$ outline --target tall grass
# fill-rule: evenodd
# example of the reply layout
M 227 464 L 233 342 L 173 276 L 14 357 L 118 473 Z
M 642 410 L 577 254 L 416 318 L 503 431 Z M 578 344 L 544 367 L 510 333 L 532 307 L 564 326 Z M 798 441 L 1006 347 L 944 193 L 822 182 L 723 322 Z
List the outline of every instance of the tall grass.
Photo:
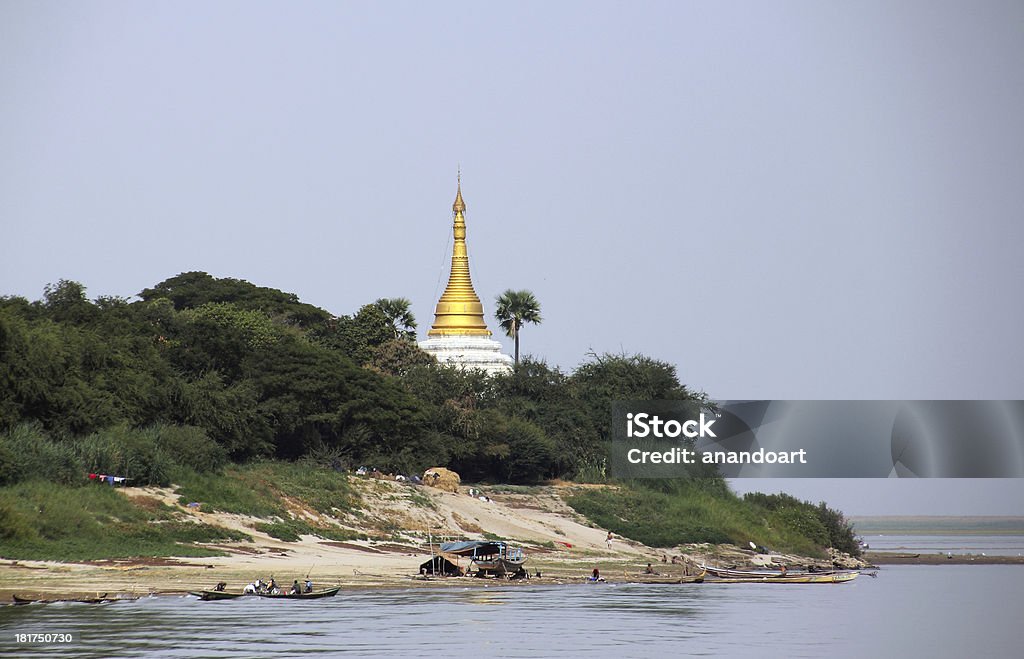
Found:
M 179 502 L 183 505 L 193 502 L 201 503 L 205 511 L 217 511 L 240 514 L 263 518 L 282 517 L 287 514 L 271 479 L 260 478 L 256 475 L 251 465 L 231 465 L 218 474 L 201 474 L 191 470 L 179 469 L 175 471 L 174 478 Z
M 200 428 L 157 424 L 144 428 L 134 428 L 127 425 L 114 426 L 83 437 L 62 440 L 54 439 L 37 424 L 22 424 L 0 435 L 0 485 L 37 479 L 66 484 L 82 483 L 88 473 L 99 473 L 127 477 L 132 485 L 169 485 L 175 469 L 181 467 L 201 472 L 216 471 L 226 463 L 226 452 Z
M 6 433 L 0 433 L 0 485 L 11 484 L 26 480 L 40 479 L 63 484 L 81 482 L 84 477 L 84 470 L 81 460 L 70 444 L 52 440 L 39 424 L 20 424 Z
M 0 556 L 10 559 L 57 560 L 62 561 L 151 556 L 211 556 L 223 553 L 190 543 L 248 539 L 247 535 L 219 527 L 180 520 L 171 511 L 141 507 L 111 488 L 61 485 L 36 480 L 0 488 Z
M 193 501 L 202 503 L 205 509 L 242 514 L 264 518 L 288 518 L 281 498 L 287 496 L 318 512 L 340 516 L 357 511 L 358 499 L 345 474 L 304 462 L 296 463 L 268 461 L 227 467 L 222 474 L 199 474 L 180 469 L 175 475 L 180 502 L 186 504 Z

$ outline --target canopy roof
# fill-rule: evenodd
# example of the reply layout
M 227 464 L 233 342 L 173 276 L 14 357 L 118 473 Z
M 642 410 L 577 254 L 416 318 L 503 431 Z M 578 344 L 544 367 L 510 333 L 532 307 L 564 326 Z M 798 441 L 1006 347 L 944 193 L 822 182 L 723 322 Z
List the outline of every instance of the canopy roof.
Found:
M 461 542 L 443 543 L 439 549 L 443 552 L 463 556 L 485 556 L 498 554 L 502 553 L 506 545 L 504 542 L 486 541 L 465 541 Z

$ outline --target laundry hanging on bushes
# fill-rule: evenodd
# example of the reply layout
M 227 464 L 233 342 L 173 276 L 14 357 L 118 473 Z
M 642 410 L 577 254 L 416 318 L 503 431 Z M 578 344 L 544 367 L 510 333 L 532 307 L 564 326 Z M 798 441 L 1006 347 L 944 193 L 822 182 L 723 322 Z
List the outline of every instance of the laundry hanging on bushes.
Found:
M 88 475 L 89 480 L 97 481 L 109 484 L 112 486 L 120 484 L 123 485 L 130 478 L 124 477 L 104 474 L 90 473 Z

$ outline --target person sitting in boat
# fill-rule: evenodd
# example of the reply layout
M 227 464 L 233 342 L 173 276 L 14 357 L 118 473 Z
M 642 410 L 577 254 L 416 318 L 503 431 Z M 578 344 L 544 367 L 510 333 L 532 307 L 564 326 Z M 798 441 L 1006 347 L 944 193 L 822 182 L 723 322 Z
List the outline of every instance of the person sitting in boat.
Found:
M 217 583 L 214 589 L 215 592 L 224 592 L 226 588 L 226 582 L 221 581 Z
M 313 590 L 313 585 L 312 581 L 307 578 L 305 582 L 305 587 L 304 592 L 307 593 L 311 593 Z
M 780 576 L 786 576 L 787 572 L 787 566 L 785 565 L 781 565 L 780 568 Z
M 279 594 L 279 590 L 275 580 L 273 577 L 267 587 L 267 592 L 270 594 Z
M 248 583 L 243 589 L 243 594 L 255 594 L 257 591 L 257 587 L 255 583 Z
M 290 590 L 290 594 L 297 595 L 301 594 L 301 588 L 298 581 L 294 580 Z
M 645 567 L 644 573 L 650 575 L 656 574 L 651 563 L 648 563 L 646 569 Z

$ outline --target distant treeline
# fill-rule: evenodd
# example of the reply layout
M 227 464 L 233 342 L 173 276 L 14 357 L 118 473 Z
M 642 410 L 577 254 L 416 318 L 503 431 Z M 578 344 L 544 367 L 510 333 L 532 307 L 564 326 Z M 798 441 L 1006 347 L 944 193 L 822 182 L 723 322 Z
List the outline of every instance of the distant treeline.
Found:
M 288 459 L 308 457 L 335 467 L 373 466 L 386 471 L 414 473 L 433 465 L 449 465 L 468 479 L 523 483 L 552 478 L 603 479 L 606 462 L 611 402 L 617 399 L 675 399 L 705 402 L 679 382 L 673 365 L 638 355 L 595 355 L 569 374 L 527 357 L 513 375 L 493 377 L 439 365 L 416 345 L 408 315 L 399 324 L 382 301 L 366 305 L 350 316 L 338 316 L 304 303 L 292 294 L 234 279 L 218 279 L 200 271 L 181 274 L 140 292 L 138 302 L 109 296 L 90 301 L 81 283 L 63 280 L 46 288 L 43 300 L 31 302 L 21 297 L 0 297 L 0 433 L 27 424 L 56 443 L 76 443 L 74 455 L 86 456 L 84 445 L 130 444 L 158 456 L 170 437 L 176 447 L 216 445 L 209 463 L 265 457 Z M 158 482 L 167 471 L 158 466 L 141 470 Z

